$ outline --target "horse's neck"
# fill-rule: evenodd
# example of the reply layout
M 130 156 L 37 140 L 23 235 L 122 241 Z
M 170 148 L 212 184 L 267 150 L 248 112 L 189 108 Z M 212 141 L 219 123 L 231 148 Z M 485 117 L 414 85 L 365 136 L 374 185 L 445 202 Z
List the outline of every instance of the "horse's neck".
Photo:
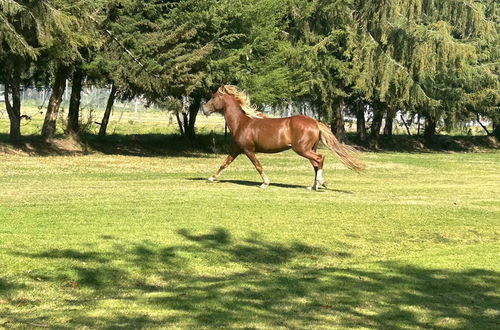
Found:
M 236 102 L 229 102 L 224 112 L 224 117 L 227 124 L 231 132 L 234 134 L 242 124 L 246 123 L 250 119 L 242 110 L 240 105 Z

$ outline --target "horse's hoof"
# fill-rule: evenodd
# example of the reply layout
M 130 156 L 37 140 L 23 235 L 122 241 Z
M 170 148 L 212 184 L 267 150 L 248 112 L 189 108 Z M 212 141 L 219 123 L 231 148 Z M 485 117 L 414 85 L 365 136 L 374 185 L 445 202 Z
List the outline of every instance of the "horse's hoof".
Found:
M 307 187 L 308 190 L 314 191 L 318 191 L 318 187 L 315 185 L 316 186 Z
M 264 183 L 260 185 L 259 188 L 262 189 L 266 189 L 269 185 L 269 184 Z
M 213 183 L 217 180 L 213 177 L 209 177 L 207 180 L 208 182 Z

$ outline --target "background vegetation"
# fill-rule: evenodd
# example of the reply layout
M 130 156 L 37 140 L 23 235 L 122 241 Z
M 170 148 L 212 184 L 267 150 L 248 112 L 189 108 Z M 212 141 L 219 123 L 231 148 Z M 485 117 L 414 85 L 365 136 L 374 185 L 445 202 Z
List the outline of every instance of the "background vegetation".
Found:
M 45 116 L 40 132 L 44 140 L 50 140 L 57 131 L 59 106 L 68 80 L 72 98 L 62 127 L 67 134 L 81 132 L 80 100 L 82 88 L 87 85 L 112 86 L 98 134 L 102 137 L 106 135 L 110 114 L 115 98 L 129 99 L 138 96 L 158 107 L 172 111 L 182 134 L 193 138 L 199 105 L 221 84 L 232 83 L 244 88 L 264 110 L 281 110 L 285 113 L 306 112 L 329 123 L 339 139 L 345 139 L 344 117 L 356 118 L 357 142 L 377 148 L 381 131 L 387 136 L 393 135 L 394 118 L 409 125 L 414 122 L 424 123 L 419 131 L 429 142 L 443 126 L 449 131 L 468 122 L 480 121 L 488 135 L 498 135 L 499 105 L 499 7 L 494 0 L 469 0 L 447 1 L 412 0 L 368 1 L 346 0 L 283 1 L 197 0 L 170 1 L 104 0 L 82 1 L 48 0 L 1 0 L 0 29 L 0 83 L 5 85 L 6 108 L 10 119 L 10 139 L 15 142 L 20 140 L 20 121 L 24 114 L 21 110 L 20 91 L 28 86 L 51 86 L 52 93 L 46 105 Z

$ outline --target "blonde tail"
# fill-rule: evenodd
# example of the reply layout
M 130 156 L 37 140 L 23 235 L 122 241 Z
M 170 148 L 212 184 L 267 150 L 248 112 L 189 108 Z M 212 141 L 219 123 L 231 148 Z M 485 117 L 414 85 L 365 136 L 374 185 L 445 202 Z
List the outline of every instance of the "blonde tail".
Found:
M 362 162 L 358 160 L 356 156 L 357 150 L 350 146 L 340 143 L 332 132 L 329 127 L 322 123 L 318 121 L 318 127 L 320 131 L 320 137 L 322 142 L 334 153 L 338 156 L 342 163 L 352 170 L 359 172 L 365 171 L 365 166 Z

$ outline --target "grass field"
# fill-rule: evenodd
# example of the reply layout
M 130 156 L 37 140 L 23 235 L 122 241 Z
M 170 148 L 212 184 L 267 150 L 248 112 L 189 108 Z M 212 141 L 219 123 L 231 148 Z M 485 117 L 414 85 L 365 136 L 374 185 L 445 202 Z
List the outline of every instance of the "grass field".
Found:
M 500 152 L 484 153 L 363 153 L 370 170 L 365 174 L 358 175 L 345 169 L 329 155 L 326 164 L 326 176 L 332 190 L 315 193 L 304 188 L 311 184 L 312 172 L 309 163 L 290 152 L 259 156 L 273 184 L 266 190 L 258 190 L 259 177 L 248 160 L 241 157 L 223 174 L 219 183 L 211 184 L 204 181 L 219 165 L 225 156 L 192 153 L 181 157 L 138 157 L 115 154 L 105 155 L 28 157 L 20 155 L 0 155 L 0 327 L 111 328 L 344 328 L 348 327 L 405 328 L 458 328 L 491 329 L 500 327 L 500 184 Z

